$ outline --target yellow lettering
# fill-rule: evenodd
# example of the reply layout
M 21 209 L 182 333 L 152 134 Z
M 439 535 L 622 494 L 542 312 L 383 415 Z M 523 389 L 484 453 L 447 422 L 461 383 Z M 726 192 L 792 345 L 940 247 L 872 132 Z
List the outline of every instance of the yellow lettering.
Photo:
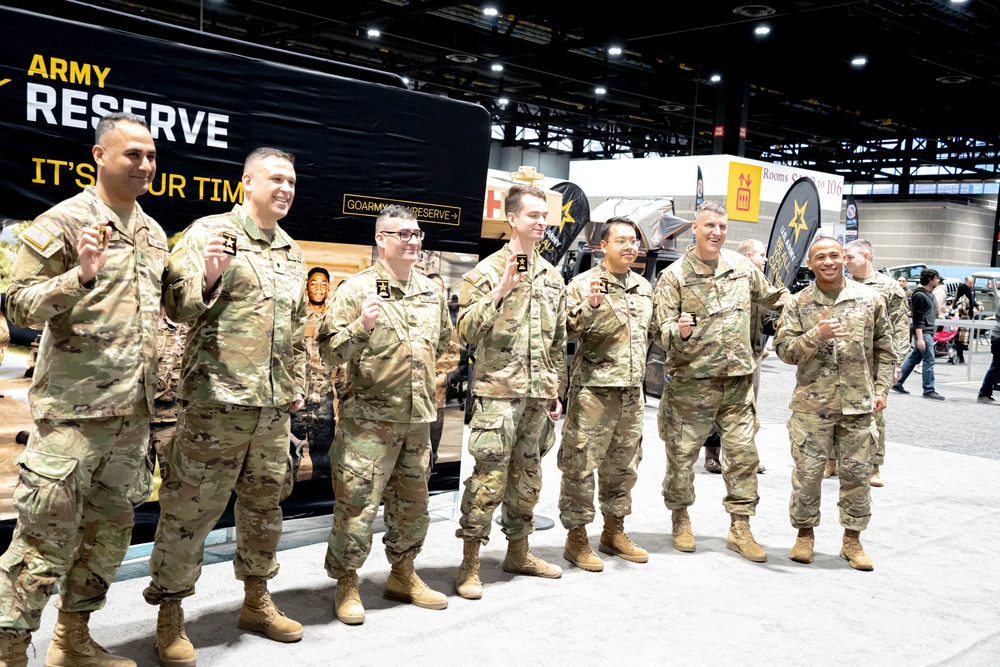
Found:
M 66 72 L 68 68 L 68 64 L 66 60 L 57 58 L 50 58 L 50 74 L 49 78 L 54 79 L 59 78 L 62 82 L 67 82 Z
M 231 189 L 229 180 L 224 182 L 223 200 L 227 202 L 239 203 L 243 203 L 243 186 L 242 181 L 237 181 L 235 190 Z
M 46 162 L 54 166 L 53 174 L 54 172 L 54 179 L 53 181 L 54 185 L 60 185 L 60 168 L 69 164 L 67 161 L 54 160 L 46 160 Z
M 40 54 L 34 54 L 28 71 L 28 76 L 37 74 L 42 76 L 44 78 L 49 78 L 47 72 L 44 59 Z
M 101 68 L 95 65 L 94 64 L 93 69 L 94 73 L 97 79 L 98 87 L 103 88 L 104 86 L 106 76 L 110 73 L 110 67 Z
M 176 190 L 181 198 L 185 198 L 183 190 L 187 180 L 180 174 L 171 174 L 170 179 L 169 192 L 168 196 L 174 196 Z
M 210 201 L 221 201 L 221 198 L 219 196 L 219 187 L 220 179 L 212 179 L 213 187 L 213 194 Z
M 203 201 L 204 197 L 204 183 L 212 179 L 206 177 L 202 177 L 194 176 L 193 178 L 198 184 L 198 199 Z
M 159 179 L 159 184 L 160 186 L 158 192 L 155 187 L 156 183 L 156 178 L 151 182 L 149 186 L 149 193 L 155 196 L 159 196 L 163 195 L 166 190 L 166 174 L 160 174 Z
M 34 183 L 44 184 L 45 180 L 42 178 L 42 174 L 41 167 L 47 161 L 43 158 L 32 158 L 32 160 L 35 164 L 35 176 L 31 182 Z
M 70 61 L 70 82 L 75 83 L 79 83 L 85 85 L 90 85 L 90 65 L 85 63 L 81 65 L 75 61 Z
M 81 188 L 83 188 L 94 185 L 96 182 L 94 176 L 94 169 L 93 165 L 86 163 L 79 163 L 76 168 L 76 172 L 79 177 L 75 181 L 76 185 Z

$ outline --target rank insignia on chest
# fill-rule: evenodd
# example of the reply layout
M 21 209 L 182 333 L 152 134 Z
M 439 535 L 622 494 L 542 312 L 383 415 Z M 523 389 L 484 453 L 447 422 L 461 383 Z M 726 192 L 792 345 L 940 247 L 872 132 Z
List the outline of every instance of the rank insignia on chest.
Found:
M 237 255 L 237 239 L 236 235 L 230 232 L 222 232 L 221 235 L 224 241 L 224 253 L 234 257 Z
M 376 281 L 376 294 L 380 297 L 386 299 L 390 298 L 390 292 L 389 288 L 390 280 L 378 279 Z

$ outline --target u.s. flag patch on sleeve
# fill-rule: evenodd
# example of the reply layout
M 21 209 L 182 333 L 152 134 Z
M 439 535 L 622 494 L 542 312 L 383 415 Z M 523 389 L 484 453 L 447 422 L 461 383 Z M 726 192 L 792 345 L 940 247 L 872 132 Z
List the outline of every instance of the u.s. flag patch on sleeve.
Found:
M 32 225 L 20 235 L 21 240 L 31 244 L 40 250 L 44 250 L 54 241 L 54 236 L 38 223 Z

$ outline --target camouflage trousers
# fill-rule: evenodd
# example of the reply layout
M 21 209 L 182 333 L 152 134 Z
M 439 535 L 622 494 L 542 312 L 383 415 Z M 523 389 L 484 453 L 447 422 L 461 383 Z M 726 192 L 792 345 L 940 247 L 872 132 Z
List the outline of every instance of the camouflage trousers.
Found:
M 548 416 L 552 400 L 547 398 L 498 398 L 476 397 L 470 424 L 469 452 L 475 459 L 474 471 L 466 481 L 461 504 L 460 528 L 455 535 L 464 540 L 488 544 L 493 512 L 503 502 L 502 532 L 510 539 L 522 538 L 533 532 L 534 512 L 542 487 L 541 459 L 555 443 L 554 424 Z
M 27 447 L 17 461 L 22 470 L 12 498 L 18 518 L 10 546 L 0 559 L 0 627 L 24 631 L 37 631 L 43 608 L 58 581 L 60 597 L 56 607 L 68 612 L 88 612 L 103 608 L 107 591 L 127 551 L 134 522 L 133 507 L 147 498 L 151 480 L 146 463 L 149 415 L 97 419 L 65 420 L 35 420 Z
M 602 513 L 622 517 L 631 514 L 631 490 L 637 481 L 637 468 L 642 458 L 641 446 L 644 404 L 642 387 L 572 387 L 567 400 L 567 414 L 558 455 L 558 465 L 562 475 L 559 500 L 560 520 L 566 529 L 588 524 L 594 520 L 595 469 L 599 485 L 598 499 Z
M 833 450 L 839 451 L 839 470 L 840 492 L 838 504 L 841 525 L 848 529 L 863 531 L 867 526 L 871 516 L 869 479 L 872 471 L 872 460 L 876 437 L 873 415 L 839 415 L 821 416 L 811 413 L 793 412 L 787 424 L 792 455 L 795 467 L 792 473 L 792 493 L 789 507 L 792 527 L 805 528 L 818 526 L 820 522 L 821 487 L 825 462 Z
M 885 447 L 885 430 L 886 426 L 885 419 L 885 411 L 883 410 L 874 414 L 874 418 L 876 433 L 876 446 L 872 462 L 876 465 L 882 466 L 884 462 L 886 448 Z M 835 444 L 829 456 L 830 461 L 838 459 L 838 446 Z
M 168 443 L 162 457 L 162 480 L 159 491 L 160 515 L 150 562 L 151 584 L 142 592 L 146 601 L 155 605 L 193 595 L 202 567 L 205 539 L 225 510 L 232 492 L 236 491 L 235 518 L 237 545 L 233 563 L 237 579 L 243 580 L 251 576 L 271 578 L 278 572 L 276 552 L 282 529 L 282 512 L 279 504 L 291 491 L 293 481 L 288 451 L 289 433 L 289 414 L 286 406 L 265 408 L 206 402 L 182 404 L 174 438 Z
M 360 569 L 370 553 L 373 540 L 372 525 L 378 512 L 380 501 L 384 501 L 383 517 L 387 529 L 382 539 L 388 561 L 393 564 L 420 552 L 429 526 L 428 503 L 428 482 L 430 471 L 429 423 L 410 424 L 360 419 L 341 418 L 334 447 L 334 492 L 333 527 L 328 539 L 325 568 L 331 578 L 340 579 L 347 571 Z
M 674 377 L 665 386 L 665 400 L 661 399 L 658 417 L 659 434 L 666 446 L 667 470 L 663 483 L 662 492 L 667 508 L 672 510 L 690 506 L 695 500 L 693 468 L 703 444 L 715 425 L 721 440 L 721 467 L 727 493 L 723 500 L 727 513 L 752 516 L 759 501 L 757 475 L 759 459 L 754 440 L 759 427 L 752 387 L 752 378 L 750 374 L 744 376 L 695 379 Z
M 307 440 L 309 455 L 312 465 L 312 479 L 322 478 L 327 479 L 331 477 L 331 465 L 330 452 L 335 436 L 336 423 L 331 399 L 321 402 L 307 401 L 303 409 L 291 415 L 291 432 L 298 438 Z M 297 469 L 299 461 L 296 460 L 295 464 Z

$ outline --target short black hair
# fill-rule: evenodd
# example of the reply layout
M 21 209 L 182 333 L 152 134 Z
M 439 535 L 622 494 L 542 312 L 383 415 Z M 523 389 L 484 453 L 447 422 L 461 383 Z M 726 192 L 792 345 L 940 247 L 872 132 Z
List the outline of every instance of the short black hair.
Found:
M 601 241 L 606 241 L 609 239 L 611 228 L 615 225 L 625 225 L 631 227 L 634 231 L 637 239 L 642 240 L 641 232 L 637 224 L 627 217 L 612 217 L 603 223 L 601 231 Z
M 142 126 L 148 130 L 148 125 L 144 118 L 132 113 L 117 112 L 103 116 L 98 123 L 95 129 L 95 144 L 101 145 L 102 140 L 106 134 L 116 127 L 119 122 L 126 122 Z
M 923 286 L 928 284 L 935 278 L 940 278 L 939 272 L 934 269 L 926 268 L 921 271 L 919 283 Z
M 313 267 L 308 271 L 307 276 L 307 282 L 314 274 L 319 273 L 323 274 L 329 283 L 330 277 L 328 270 L 322 267 Z

